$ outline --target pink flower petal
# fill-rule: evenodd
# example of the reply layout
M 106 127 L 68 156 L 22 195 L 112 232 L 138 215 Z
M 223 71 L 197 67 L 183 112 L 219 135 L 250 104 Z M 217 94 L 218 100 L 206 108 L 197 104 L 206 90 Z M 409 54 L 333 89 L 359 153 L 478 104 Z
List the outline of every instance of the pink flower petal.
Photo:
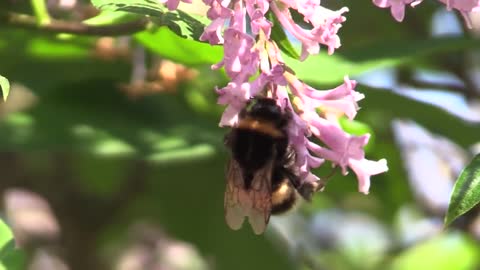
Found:
M 388 171 L 387 162 L 384 158 L 378 161 L 374 161 L 363 159 L 359 160 L 351 159 L 349 163 L 350 168 L 354 171 L 357 176 L 358 182 L 358 187 L 359 191 L 365 194 L 368 194 L 370 185 L 370 176 L 382 173 Z

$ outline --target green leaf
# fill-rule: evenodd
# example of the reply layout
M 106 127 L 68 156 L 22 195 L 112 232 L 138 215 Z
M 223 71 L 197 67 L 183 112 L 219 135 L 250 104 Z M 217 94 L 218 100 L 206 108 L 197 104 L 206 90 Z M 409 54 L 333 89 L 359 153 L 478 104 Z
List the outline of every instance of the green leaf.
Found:
M 0 219 L 0 270 L 17 270 L 24 269 L 25 263 L 26 258 L 24 252 L 15 247 L 15 242 L 13 238 L 13 234 L 11 230 L 5 222 Z
M 367 124 L 357 120 L 350 120 L 346 117 L 342 117 L 338 120 L 343 130 L 352 135 L 361 136 L 361 135 L 370 134 L 370 138 L 368 143 L 364 148 L 367 153 L 371 150 L 372 146 L 374 143 L 375 134 L 371 127 Z
M 158 1 L 146 0 L 92 0 L 92 4 L 96 7 L 102 10 L 123 11 L 158 17 L 162 16 L 169 11 L 168 9 Z
M 103 10 L 95 16 L 81 22 L 88 25 L 108 25 L 122 23 L 130 22 L 134 20 L 138 20 L 141 16 L 137 14 L 126 12 L 107 10 Z M 59 40 L 68 40 L 77 37 L 73 34 L 61 33 L 56 36 Z
M 310 56 L 303 62 L 285 56 L 285 61 L 289 67 L 293 69 L 301 79 L 310 82 L 322 84 L 334 84 L 342 81 L 345 75 L 352 77 L 373 69 L 398 66 L 420 58 L 443 52 L 454 52 L 464 50 L 470 48 L 480 48 L 480 43 L 478 40 L 460 37 L 437 38 L 418 40 L 403 40 L 399 41 L 393 40 L 378 42 L 346 51 L 338 49 L 334 55 L 327 55 L 325 46 L 318 55 Z
M 478 248 L 475 243 L 464 236 L 460 234 L 451 234 L 447 235 L 443 235 L 414 246 L 402 253 L 394 259 L 391 269 L 396 270 L 426 269 L 447 270 L 455 269 L 456 270 L 461 270 L 476 269 L 475 265 L 477 265 L 480 257 Z
M 24 251 L 17 248 L 13 239 L 12 238 L 0 251 L 0 270 L 3 268 L 7 270 L 21 270 L 26 269 L 26 261 L 27 257 Z
M 267 16 L 269 20 L 273 23 L 273 26 L 271 32 L 271 39 L 274 40 L 279 47 L 281 51 L 290 57 L 294 59 L 300 59 L 300 56 L 289 40 L 282 27 L 281 24 L 276 17 L 272 12 L 268 12 Z
M 3 100 L 6 101 L 9 94 L 10 88 L 10 84 L 7 78 L 4 77 L 0 75 L 0 86 L 2 90 Z
M 13 239 L 13 235 L 11 230 L 4 221 L 0 219 L 0 252 L 6 244 L 12 239 Z
M 222 58 L 223 54 L 223 48 L 220 46 L 212 46 L 206 43 L 186 39 L 182 38 L 175 34 L 171 30 L 164 28 L 160 28 L 156 31 L 143 31 L 134 35 L 135 39 L 147 48 L 155 53 L 178 63 L 189 65 L 204 64 L 206 63 L 211 64 L 219 62 Z
M 92 2 L 98 9 L 105 10 L 122 11 L 151 16 L 154 23 L 159 26 L 166 26 L 175 33 L 181 37 L 187 39 L 198 40 L 209 21 L 206 17 L 188 14 L 180 10 L 170 11 L 156 0 L 92 0 Z
M 453 190 L 444 223 L 447 225 L 451 224 L 455 219 L 464 214 L 471 209 L 480 202 L 480 154 L 478 154 L 471 162 L 462 172 L 456 182 Z
M 42 65 L 74 58 L 81 59 L 91 59 L 92 53 L 92 48 L 95 46 L 96 38 L 75 36 L 67 41 L 52 38 L 39 32 L 33 32 L 25 30 L 11 29 L 3 31 L 0 37 L 0 56 L 2 60 L 0 73 L 7 74 L 11 81 L 18 81 L 25 77 L 36 76 L 46 78 L 40 74 L 33 73 L 31 69 L 25 70 L 20 73 L 21 69 L 25 69 L 25 65 Z M 38 80 L 49 84 L 53 83 L 54 80 Z M 18 74 L 22 74 L 22 76 L 15 76 Z M 18 58 L 13 57 L 17 54 Z M 76 76 L 80 75 L 77 72 Z
M 346 59 L 357 62 L 388 60 L 402 61 L 433 54 L 433 53 L 450 52 L 458 52 L 467 49 L 480 47 L 480 41 L 477 39 L 462 37 L 433 37 L 433 38 L 410 40 L 389 40 L 379 41 L 371 44 L 367 44 L 357 48 L 352 48 L 348 50 L 338 50 L 339 53 Z

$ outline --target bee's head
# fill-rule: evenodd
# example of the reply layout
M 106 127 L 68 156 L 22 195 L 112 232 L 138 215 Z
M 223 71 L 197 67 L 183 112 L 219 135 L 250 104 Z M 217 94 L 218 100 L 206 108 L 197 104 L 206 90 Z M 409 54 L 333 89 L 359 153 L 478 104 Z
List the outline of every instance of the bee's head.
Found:
M 270 98 L 260 97 L 262 98 L 255 98 L 249 101 L 247 105 L 247 114 L 252 117 L 261 119 L 272 122 L 276 124 L 276 126 L 282 127 L 286 125 L 286 119 L 285 114 L 282 110 L 277 104 L 275 100 Z

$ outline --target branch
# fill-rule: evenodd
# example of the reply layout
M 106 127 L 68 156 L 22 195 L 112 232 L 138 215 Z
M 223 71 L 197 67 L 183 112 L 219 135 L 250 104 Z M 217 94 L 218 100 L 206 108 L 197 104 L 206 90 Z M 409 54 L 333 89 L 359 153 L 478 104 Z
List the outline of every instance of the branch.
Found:
M 146 29 L 148 23 L 148 19 L 144 18 L 133 21 L 111 25 L 89 25 L 79 22 L 70 22 L 58 20 L 51 20 L 49 24 L 37 25 L 37 19 L 33 16 L 23 14 L 8 12 L 0 12 L 0 23 L 6 23 L 12 26 L 16 27 L 53 33 L 64 33 L 80 35 L 101 36 L 116 36 L 132 34 Z

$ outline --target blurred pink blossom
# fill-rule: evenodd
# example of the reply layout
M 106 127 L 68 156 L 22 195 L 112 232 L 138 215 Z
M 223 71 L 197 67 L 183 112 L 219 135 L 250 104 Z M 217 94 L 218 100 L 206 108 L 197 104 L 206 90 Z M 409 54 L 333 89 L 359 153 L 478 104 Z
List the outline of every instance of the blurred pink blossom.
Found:
M 450 10 L 455 9 L 459 11 L 464 18 L 466 24 L 470 29 L 472 26 L 471 21 L 469 15 L 470 12 L 475 12 L 480 10 L 480 0 L 438 0 L 446 5 L 447 9 Z M 405 6 L 408 5 L 414 7 L 422 2 L 424 0 L 373 0 L 373 3 L 377 6 L 381 8 L 390 8 L 391 13 L 394 18 L 399 22 L 403 21 L 405 12 Z
M 480 0 L 438 0 L 443 3 L 447 6 L 448 11 L 449 10 L 455 9 L 459 11 L 464 18 L 467 26 L 472 29 L 472 23 L 470 18 L 469 15 L 470 12 L 476 12 L 480 10 Z
M 313 28 L 309 30 L 303 28 L 294 22 L 289 9 L 297 7 L 295 1 L 291 0 L 286 2 L 281 2 L 281 5 L 273 1 L 271 5 L 272 10 L 284 28 L 302 43 L 302 50 L 301 59 L 304 60 L 309 54 L 318 54 L 319 50 L 319 44 L 327 45 L 329 54 L 333 54 L 334 50 L 340 47 L 340 40 L 337 33 L 342 24 L 346 19 L 342 14 L 348 11 L 348 8 L 344 7 L 338 11 L 333 11 L 322 7 L 318 5 L 310 4 L 309 7 L 314 6 L 314 8 L 308 8 L 300 5 L 299 12 L 305 12 L 309 17 L 305 16 L 305 21 L 311 23 Z
M 373 0 L 373 3 L 377 6 L 381 8 L 390 8 L 391 13 L 394 18 L 399 22 L 403 21 L 405 13 L 405 5 L 411 4 L 415 0 Z
M 77 2 L 76 0 L 60 0 L 58 4 L 59 7 L 65 9 L 70 9 L 74 8 Z
M 252 36 L 244 33 L 233 28 L 228 28 L 224 33 L 224 56 L 221 62 L 213 66 L 214 70 L 224 66 L 227 74 L 231 78 L 235 80 L 238 76 L 240 81 L 247 81 L 249 77 L 257 73 L 259 62 L 259 54 L 257 50 L 255 50 L 253 46 L 255 42 Z

